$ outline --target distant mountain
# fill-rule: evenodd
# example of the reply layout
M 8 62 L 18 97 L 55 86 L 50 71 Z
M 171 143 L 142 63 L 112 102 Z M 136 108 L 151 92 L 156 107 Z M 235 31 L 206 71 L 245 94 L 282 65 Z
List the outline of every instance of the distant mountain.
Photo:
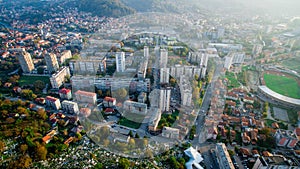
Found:
M 178 10 L 178 5 L 174 0 L 163 0 L 165 1 L 159 0 L 121 0 L 124 4 L 131 8 L 136 10 L 138 12 L 176 12 L 177 14 Z
M 118 17 L 128 15 L 133 13 L 136 11 L 131 8 L 125 5 L 121 2 L 118 0 L 77 0 L 73 1 L 70 1 L 68 4 L 71 6 L 77 7 L 80 11 L 89 12 L 93 14 L 94 15 L 101 16 Z

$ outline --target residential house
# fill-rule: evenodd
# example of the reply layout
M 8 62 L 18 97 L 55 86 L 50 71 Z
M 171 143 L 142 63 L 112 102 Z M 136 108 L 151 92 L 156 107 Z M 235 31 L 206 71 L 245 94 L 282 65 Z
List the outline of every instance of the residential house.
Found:
M 53 108 L 53 109 L 58 110 L 61 108 L 61 104 L 59 99 L 51 96 L 47 96 L 46 99 L 46 105 Z

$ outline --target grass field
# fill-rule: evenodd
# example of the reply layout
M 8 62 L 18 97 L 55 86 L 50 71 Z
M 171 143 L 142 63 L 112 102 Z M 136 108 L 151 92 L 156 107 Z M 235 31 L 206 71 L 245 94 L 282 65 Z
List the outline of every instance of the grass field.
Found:
M 300 99 L 300 87 L 298 84 L 297 80 L 293 78 L 279 75 L 265 73 L 264 76 L 264 80 L 266 84 L 267 87 L 276 92 L 283 95 L 293 98 Z
M 228 86 L 227 84 L 228 89 L 236 88 L 240 87 L 240 84 L 235 76 L 235 74 L 231 72 L 228 72 L 228 70 L 225 74 L 225 76 L 228 80 Z
M 48 76 L 21 76 L 19 80 L 19 84 L 20 86 L 25 85 L 30 85 L 34 83 L 35 81 L 40 80 L 44 82 L 46 85 L 47 83 L 50 84 L 50 81 Z
M 300 63 L 299 65 L 300 61 L 300 57 L 296 57 L 298 58 L 292 58 L 282 61 L 281 65 L 282 64 L 284 67 L 288 67 L 287 68 L 295 71 L 300 74 Z

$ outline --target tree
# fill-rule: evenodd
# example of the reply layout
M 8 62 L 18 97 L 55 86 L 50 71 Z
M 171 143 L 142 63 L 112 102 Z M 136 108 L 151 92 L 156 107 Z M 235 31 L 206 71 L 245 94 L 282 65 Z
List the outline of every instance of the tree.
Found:
M 133 147 L 135 146 L 135 139 L 131 138 L 130 137 L 129 144 L 132 148 Z
M 20 146 L 20 150 L 22 154 L 25 154 L 28 149 L 28 145 L 26 144 L 21 144 Z
M 42 120 L 46 120 L 48 118 L 46 113 L 45 110 L 40 108 L 40 109 L 37 110 L 37 113 L 38 117 L 42 119 Z
M 130 129 L 129 136 L 132 137 L 133 137 L 133 134 L 131 130 Z
M 5 147 L 5 143 L 4 142 L 0 140 L 0 152 L 4 151 Z
M 169 163 L 171 166 L 171 167 L 175 169 L 179 169 L 180 165 L 174 156 L 173 156 L 169 158 Z
M 104 139 L 103 144 L 106 148 L 108 146 L 110 142 L 109 139 Z
M 176 83 L 176 79 L 172 77 L 171 76 L 170 81 L 171 86 L 175 87 Z
M 137 134 L 139 133 L 136 133 L 135 138 L 139 138 L 141 137 Z
M 97 163 L 94 167 L 94 169 L 103 169 L 103 164 L 99 162 L 100 163 Z
M 119 161 L 119 167 L 122 169 L 129 169 L 130 165 L 130 161 L 129 160 L 125 158 L 121 158 Z
M 38 92 L 44 89 L 45 87 L 45 83 L 43 81 L 39 80 L 35 81 L 33 85 L 34 85 L 34 88 L 36 92 Z
M 37 145 L 36 154 L 37 158 L 41 160 L 46 160 L 47 152 L 47 150 L 45 146 L 43 145 Z
M 44 74 L 44 68 L 42 67 L 38 67 L 37 69 L 37 73 L 40 74 Z
M 127 95 L 128 94 L 126 89 L 124 88 L 120 88 L 116 91 L 116 95 L 120 97 L 121 99 L 125 99 L 125 98 Z

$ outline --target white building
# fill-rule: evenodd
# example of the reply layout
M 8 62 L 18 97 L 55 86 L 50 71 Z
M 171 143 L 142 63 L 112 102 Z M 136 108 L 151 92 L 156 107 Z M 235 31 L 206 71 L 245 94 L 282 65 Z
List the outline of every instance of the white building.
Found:
M 52 74 L 52 76 L 50 78 L 50 82 L 52 86 L 52 88 L 56 88 L 58 89 L 65 81 L 66 76 L 70 76 L 70 72 L 68 67 L 63 67 L 56 73 Z
M 168 50 L 164 49 L 160 49 L 160 53 L 159 64 L 160 68 L 166 68 L 167 67 L 168 59 Z
M 97 98 L 96 93 L 83 91 L 79 90 L 76 92 L 75 93 L 75 99 L 80 102 L 85 103 L 96 104 L 96 100 Z
M 46 105 L 53 108 L 53 109 L 58 110 L 61 108 L 61 104 L 59 99 L 54 97 L 48 96 L 44 99 L 46 100 Z
M 160 83 L 169 83 L 169 77 L 170 73 L 169 70 L 171 69 L 167 68 L 161 68 L 160 71 Z
M 131 101 L 128 100 L 124 102 L 123 106 L 123 110 L 126 112 L 138 114 L 145 115 L 147 114 L 147 104 Z
M 170 108 L 171 91 L 171 90 L 172 89 L 161 89 L 160 92 L 160 101 L 159 108 L 164 112 L 168 112 Z
M 77 114 L 79 111 L 78 104 L 75 102 L 70 101 L 66 100 L 64 100 L 61 104 L 63 110 L 71 114 Z
M 179 129 L 175 128 L 167 127 L 163 127 L 162 134 L 163 137 L 174 139 L 179 139 Z
M 223 169 L 235 169 L 234 165 L 233 164 L 227 149 L 226 145 L 223 143 L 217 143 L 216 148 L 216 154 L 219 165 L 220 168 Z
M 229 70 L 232 64 L 233 57 L 232 56 L 228 56 L 228 54 L 225 58 L 224 68 L 228 70 Z
M 51 73 L 55 72 L 59 69 L 59 65 L 58 64 L 56 55 L 53 53 L 46 53 L 44 56 L 44 57 L 47 67 L 48 72 Z
M 30 73 L 34 68 L 34 66 L 30 53 L 26 52 L 23 48 L 22 52 L 23 51 L 21 54 L 18 54 L 19 63 L 20 63 L 22 70 L 25 73 Z
M 116 55 L 116 71 L 119 72 L 124 72 L 125 70 L 125 53 L 123 52 L 117 52 Z
M 71 59 L 72 57 L 71 51 L 69 50 L 65 50 L 60 56 L 58 60 L 59 62 L 59 64 L 63 64 L 67 59 Z

